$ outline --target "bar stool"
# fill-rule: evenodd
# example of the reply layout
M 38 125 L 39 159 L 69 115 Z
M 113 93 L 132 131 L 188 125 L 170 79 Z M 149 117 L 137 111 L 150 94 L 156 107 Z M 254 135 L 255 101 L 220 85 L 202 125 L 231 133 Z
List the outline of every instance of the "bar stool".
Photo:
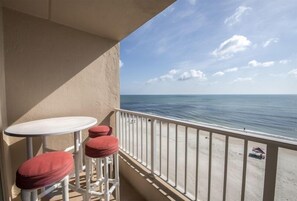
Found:
M 111 126 L 103 125 L 100 125 L 92 127 L 88 130 L 89 134 L 89 138 L 93 138 L 105 136 L 113 134 L 112 133 L 112 128 Z M 102 163 L 102 159 L 99 158 L 97 159 L 92 160 L 92 164 L 94 164 L 96 168 L 96 170 L 97 180 L 98 180 L 103 177 L 102 172 L 102 167 L 103 169 Z M 112 158 L 109 158 L 109 163 L 112 166 L 113 163 Z M 91 174 L 93 169 L 91 166 Z
M 91 139 L 85 144 L 86 166 L 86 199 L 89 200 L 90 196 L 94 195 L 100 198 L 104 198 L 106 201 L 110 201 L 110 194 L 116 189 L 116 201 L 120 201 L 120 190 L 119 185 L 120 187 L 119 175 L 118 152 L 119 148 L 118 143 L 118 139 L 113 136 L 103 136 Z M 104 172 L 104 177 L 96 180 L 98 181 L 91 183 L 90 173 L 91 171 L 90 166 L 91 168 L 91 162 L 93 158 L 98 159 L 98 158 L 103 160 Z M 114 158 L 115 171 L 114 178 L 109 177 L 108 161 L 111 156 L 115 157 Z M 102 184 L 104 185 L 104 189 L 100 189 Z M 99 191 L 95 191 L 96 187 L 99 187 Z M 109 185 L 111 182 L 112 186 L 110 188 Z
M 58 152 L 50 152 L 39 155 L 24 162 L 18 169 L 16 173 L 16 186 L 21 189 L 21 199 L 24 201 L 29 201 L 36 198 L 38 188 L 39 189 L 59 183 L 61 183 L 62 187 L 63 195 L 63 200 L 68 201 L 69 199 L 68 185 L 69 181 L 69 175 L 73 170 L 74 166 L 72 154 L 65 152 L 60 151 Z M 46 191 L 38 195 L 38 198 L 45 196 L 48 192 Z
M 91 128 L 88 130 L 89 134 L 89 137 L 92 138 L 104 136 L 113 134 L 112 133 L 112 127 L 104 125 L 97 125 L 99 126 L 95 126 Z

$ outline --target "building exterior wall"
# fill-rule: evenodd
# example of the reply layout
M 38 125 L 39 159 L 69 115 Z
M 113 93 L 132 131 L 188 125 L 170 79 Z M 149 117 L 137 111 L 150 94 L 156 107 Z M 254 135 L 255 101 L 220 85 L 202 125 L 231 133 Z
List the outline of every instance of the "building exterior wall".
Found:
M 7 136 L 3 136 L 3 138 L 1 134 L 0 141 L 0 172 L 1 184 L 2 188 L 0 190 L 2 190 L 1 196 L 0 199 L 6 200 L 10 200 L 10 190 L 9 186 L 12 186 L 10 177 L 11 173 L 11 169 L 8 144 L 9 142 L 9 137 Z M 7 126 L 6 105 L 5 80 L 4 51 L 3 25 L 3 16 L 2 1 L 0 0 L 0 130 L 2 134 L 4 128 Z
M 116 41 L 106 39 L 70 28 L 56 24 L 47 20 L 37 18 L 8 9 L 3 8 L 4 46 L 4 65 L 0 64 L 5 72 L 5 84 L 0 76 L 1 87 L 5 86 L 6 98 L 7 125 L 33 120 L 51 117 L 68 116 L 72 115 L 91 116 L 98 119 L 98 123 L 113 124 L 113 109 L 119 106 L 120 97 L 119 94 L 119 46 Z M 14 177 L 17 167 L 26 159 L 25 148 L 25 138 L 7 137 L 7 145 L 9 154 L 9 158 L 13 159 L 11 163 L 5 166 L 11 165 L 11 171 L 8 182 L 14 183 Z M 73 134 L 58 136 L 48 138 L 48 143 L 51 148 L 62 149 L 67 146 L 73 145 Z M 34 138 L 34 155 L 41 147 L 41 139 Z M 19 189 L 11 185 L 12 197 L 14 197 L 19 193 Z M 86 137 L 85 131 L 83 136 Z M 1 55 L 1 62 L 3 55 Z

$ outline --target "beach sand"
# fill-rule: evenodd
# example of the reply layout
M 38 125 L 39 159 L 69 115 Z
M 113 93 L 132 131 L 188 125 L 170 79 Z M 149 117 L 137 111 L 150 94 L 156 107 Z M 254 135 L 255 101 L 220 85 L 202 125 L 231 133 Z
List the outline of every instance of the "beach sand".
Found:
M 162 123 L 161 128 L 159 122 L 155 126 L 156 135 L 154 144 L 155 148 L 155 153 L 154 168 L 157 175 L 161 173 L 161 178 L 168 181 L 172 186 L 175 186 L 175 170 L 177 173 L 177 189 L 181 192 L 186 192 L 187 196 L 193 199 L 195 198 L 196 157 L 197 143 L 197 129 L 188 128 L 188 138 L 186 143 L 185 139 L 185 127 L 178 125 L 177 150 L 177 161 L 175 161 L 175 146 L 176 138 L 175 125 L 169 124 L 169 131 L 166 123 Z M 283 201 L 287 200 L 292 201 L 297 200 L 297 156 L 296 152 L 284 149 L 279 149 L 277 177 L 275 199 L 277 201 Z M 226 200 L 231 201 L 241 200 L 242 175 L 243 167 L 243 150 L 244 144 L 243 140 L 229 137 L 228 161 L 226 193 Z M 210 200 L 219 201 L 223 200 L 223 187 L 225 152 L 225 136 L 218 134 L 213 134 L 212 141 L 211 183 L 211 187 Z M 255 158 L 247 157 L 245 200 L 250 201 L 259 201 L 263 199 L 263 191 L 265 168 L 265 159 L 261 160 Z M 202 201 L 207 200 L 208 188 L 209 152 L 209 133 L 205 131 L 199 131 L 198 158 L 198 199 Z M 144 120 L 142 133 L 140 123 L 136 127 L 135 122 L 128 125 L 127 132 L 131 131 L 127 138 L 128 141 L 134 139 L 134 143 L 130 145 L 131 150 L 133 149 L 138 158 L 150 164 L 150 121 L 146 130 L 146 122 Z M 255 147 L 260 147 L 266 150 L 266 145 L 250 141 L 248 143 L 248 154 Z M 141 134 L 144 146 L 141 151 Z M 187 150 L 187 165 L 185 161 L 185 153 Z M 168 149 L 167 135 L 169 135 L 169 147 Z M 148 150 L 148 160 L 146 160 L 146 150 Z M 185 173 L 186 175 L 186 190 L 184 189 L 185 183 Z M 175 168 L 175 163 L 177 163 L 177 171 Z M 169 161 L 167 156 L 169 150 Z M 146 133 L 148 137 L 146 142 Z M 168 170 L 168 179 L 167 176 L 167 168 Z M 160 129 L 162 131 L 160 137 Z M 137 144 L 137 137 L 138 139 L 138 147 Z

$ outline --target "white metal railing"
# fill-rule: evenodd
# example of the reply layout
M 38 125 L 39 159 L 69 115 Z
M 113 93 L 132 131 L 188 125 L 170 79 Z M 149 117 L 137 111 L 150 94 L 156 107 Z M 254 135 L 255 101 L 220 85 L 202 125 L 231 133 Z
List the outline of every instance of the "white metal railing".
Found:
M 116 109 L 116 133 L 119 138 L 121 150 L 132 157 L 151 171 L 152 175 L 157 176 L 178 190 L 191 200 L 256 200 L 273 201 L 275 198 L 279 151 L 279 147 L 295 151 L 297 150 L 297 142 L 292 140 L 260 135 L 191 123 L 158 116 L 120 109 Z M 255 184 L 246 180 L 250 177 L 257 177 L 255 181 L 259 180 L 261 176 L 250 175 L 247 177 L 248 168 L 253 169 L 259 170 L 263 169 L 263 178 L 261 192 L 256 193 L 257 199 L 253 198 L 247 190 L 249 186 Z M 266 151 L 266 160 L 259 160 L 248 158 L 249 143 L 258 145 L 259 143 Z M 255 165 L 256 166 L 249 166 L 249 162 Z M 236 187 L 239 193 L 234 193 Z M 242 162 L 236 163 L 234 163 L 238 160 Z M 231 183 L 233 178 L 234 184 Z M 217 174 L 221 171 L 221 175 Z

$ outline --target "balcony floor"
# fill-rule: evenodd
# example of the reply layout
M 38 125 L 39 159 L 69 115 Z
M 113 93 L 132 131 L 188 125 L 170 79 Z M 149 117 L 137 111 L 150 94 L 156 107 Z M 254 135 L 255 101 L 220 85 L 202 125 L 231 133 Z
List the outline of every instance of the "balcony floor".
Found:
M 120 179 L 120 189 L 121 201 L 145 201 L 145 199 L 125 180 L 126 179 L 121 176 Z M 62 198 L 61 189 L 59 189 L 51 193 L 42 199 L 42 201 L 62 201 Z M 70 199 L 70 201 L 81 201 L 83 200 L 82 195 L 76 192 L 70 191 L 69 195 Z M 83 186 L 84 184 L 84 176 L 81 176 L 81 182 Z M 92 198 L 91 201 L 100 200 L 97 198 Z M 113 197 L 112 196 L 111 201 L 115 201 L 115 198 Z

